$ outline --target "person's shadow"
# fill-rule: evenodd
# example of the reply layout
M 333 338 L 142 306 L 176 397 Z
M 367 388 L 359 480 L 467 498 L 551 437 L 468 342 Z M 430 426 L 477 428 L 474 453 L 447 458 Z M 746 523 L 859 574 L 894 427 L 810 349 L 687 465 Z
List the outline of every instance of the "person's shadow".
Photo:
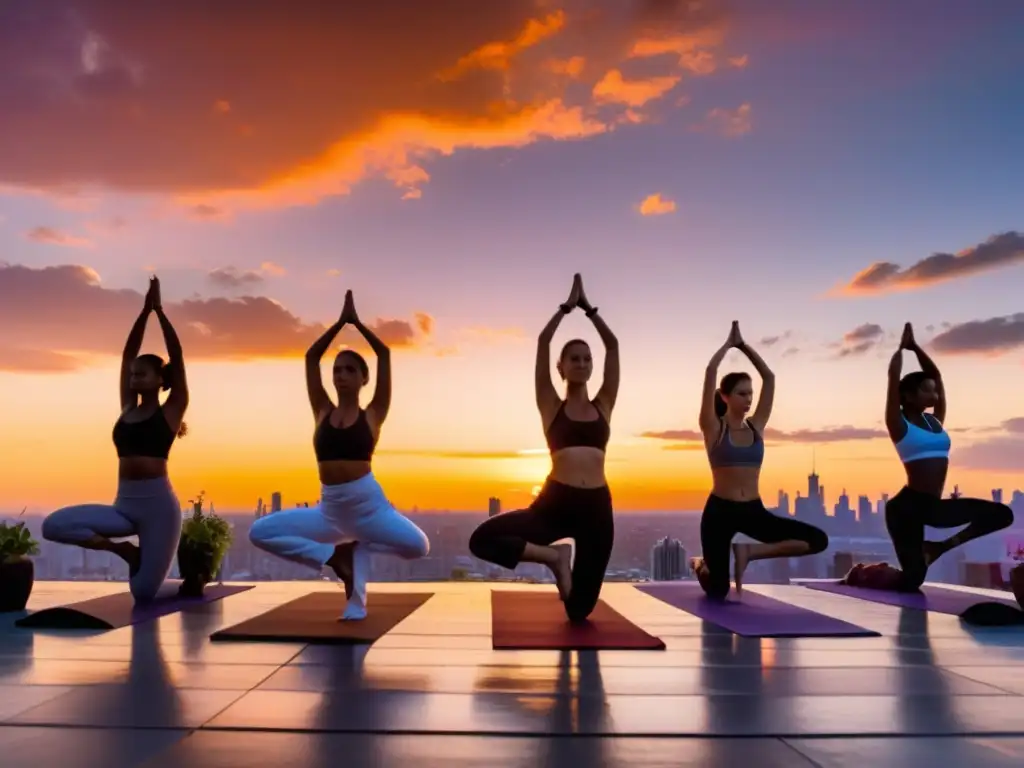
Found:
M 899 687 L 897 708 L 902 728 L 908 734 L 946 735 L 959 732 L 963 728 L 954 711 L 950 680 L 942 669 L 936 665 L 934 649 L 929 634 L 929 612 L 920 609 L 901 607 L 898 619 L 898 631 L 896 657 L 899 663 L 896 669 L 896 677 Z
M 605 744 L 609 741 L 600 737 L 607 734 L 609 729 L 608 705 L 599 660 L 599 651 L 587 650 L 574 651 L 562 650 L 559 654 L 555 683 L 553 691 L 549 680 L 515 672 L 524 668 L 518 665 L 506 667 L 510 673 L 490 672 L 477 678 L 476 687 L 486 695 L 493 693 L 509 699 L 516 693 L 533 694 L 517 700 L 521 708 L 536 712 L 535 703 L 544 701 L 545 694 L 550 704 L 540 730 L 547 736 L 538 740 L 541 748 L 536 760 L 537 768 L 563 768 L 567 766 L 584 766 L 597 768 L 606 764 Z M 577 657 L 578 664 L 573 667 L 573 652 Z M 578 671 L 574 681 L 574 670 Z
M 765 684 L 765 675 L 771 673 L 771 669 L 764 669 L 765 653 L 762 639 L 737 635 L 710 622 L 703 621 L 701 628 L 701 654 L 700 681 L 706 709 L 705 726 L 708 736 L 723 736 L 736 733 L 736 724 L 743 724 L 744 730 L 755 729 L 766 720 L 766 708 L 771 698 Z

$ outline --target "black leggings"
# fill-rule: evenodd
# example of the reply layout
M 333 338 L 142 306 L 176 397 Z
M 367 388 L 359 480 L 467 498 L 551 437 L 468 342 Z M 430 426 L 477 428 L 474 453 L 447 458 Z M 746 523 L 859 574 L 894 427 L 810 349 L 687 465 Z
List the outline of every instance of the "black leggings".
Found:
M 1007 505 L 991 501 L 969 498 L 942 498 L 905 487 L 886 503 L 885 516 L 887 529 L 891 539 L 903 574 L 901 589 L 911 591 L 918 590 L 925 580 L 928 568 L 924 558 L 925 526 L 937 528 L 953 528 L 968 526 L 963 533 L 964 542 L 1007 528 L 1013 523 L 1013 512 Z
M 469 549 L 475 557 L 513 570 L 520 563 L 526 543 L 545 546 L 564 538 L 572 538 L 575 544 L 571 594 L 565 602 L 566 613 L 571 621 L 582 621 L 590 615 L 597 603 L 614 541 L 614 525 L 611 493 L 608 487 L 586 489 L 565 485 L 549 479 L 528 509 L 500 514 L 485 521 L 474 530 L 469 542 Z
M 760 499 L 745 501 L 727 500 L 712 494 L 708 498 L 701 519 L 701 534 L 702 556 L 708 571 L 707 577 L 701 580 L 701 586 L 709 597 L 723 600 L 730 590 L 730 561 L 732 540 L 738 532 L 763 543 L 773 544 L 787 541 L 801 541 L 807 543 L 810 549 L 807 555 L 820 553 L 828 547 L 828 535 L 821 529 L 787 516 L 774 515 L 767 510 Z

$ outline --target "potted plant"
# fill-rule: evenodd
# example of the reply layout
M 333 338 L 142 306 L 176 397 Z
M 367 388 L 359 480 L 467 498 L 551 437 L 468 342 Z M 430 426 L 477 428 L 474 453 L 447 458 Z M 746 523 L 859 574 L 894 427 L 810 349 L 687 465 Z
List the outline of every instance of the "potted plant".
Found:
M 34 584 L 34 564 L 28 556 L 38 554 L 39 550 L 38 544 L 22 521 L 12 525 L 5 522 L 0 522 L 0 612 L 20 611 L 25 609 Z M 25 509 L 20 513 L 24 515 Z
M 212 580 L 219 570 L 224 556 L 232 543 L 233 535 L 229 524 L 211 511 L 207 513 L 203 509 L 205 492 L 201 491 L 196 499 L 190 500 L 193 507 L 192 515 L 185 519 L 178 547 L 177 556 L 182 583 L 179 589 L 179 596 L 198 597 L 202 596 L 206 585 Z

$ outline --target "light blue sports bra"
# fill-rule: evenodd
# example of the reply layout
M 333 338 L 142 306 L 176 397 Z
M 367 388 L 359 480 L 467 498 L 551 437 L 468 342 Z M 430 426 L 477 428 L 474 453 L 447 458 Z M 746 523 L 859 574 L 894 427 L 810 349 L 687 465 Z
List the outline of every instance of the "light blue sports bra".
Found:
M 920 427 L 903 417 L 907 425 L 907 430 L 904 436 L 895 446 L 901 461 L 905 463 L 932 458 L 948 458 L 951 446 L 951 438 L 938 420 L 926 414 L 921 414 L 929 425 L 935 424 L 939 428 L 938 432 Z

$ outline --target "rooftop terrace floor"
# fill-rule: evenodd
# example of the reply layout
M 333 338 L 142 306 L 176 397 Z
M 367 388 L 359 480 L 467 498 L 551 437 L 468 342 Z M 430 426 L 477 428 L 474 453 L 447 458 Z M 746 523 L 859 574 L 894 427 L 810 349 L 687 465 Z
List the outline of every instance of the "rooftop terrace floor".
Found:
M 99 633 L 46 632 L 13 627 L 18 614 L 0 615 L 0 766 L 54 766 L 327 767 L 577 766 L 581 768 L 673 766 L 961 766 L 975 768 L 1024 765 L 1024 628 L 966 631 L 956 617 L 878 605 L 795 586 L 753 585 L 747 588 L 878 631 L 877 638 L 759 639 L 736 637 L 623 584 L 607 584 L 602 596 L 610 606 L 667 643 L 664 651 L 571 652 L 491 650 L 490 584 L 374 584 L 374 591 L 431 591 L 434 597 L 371 647 L 209 642 L 208 634 L 329 584 L 318 582 L 269 582 L 245 592 L 143 625 Z M 29 608 L 36 610 L 126 589 L 124 584 L 37 582 Z

